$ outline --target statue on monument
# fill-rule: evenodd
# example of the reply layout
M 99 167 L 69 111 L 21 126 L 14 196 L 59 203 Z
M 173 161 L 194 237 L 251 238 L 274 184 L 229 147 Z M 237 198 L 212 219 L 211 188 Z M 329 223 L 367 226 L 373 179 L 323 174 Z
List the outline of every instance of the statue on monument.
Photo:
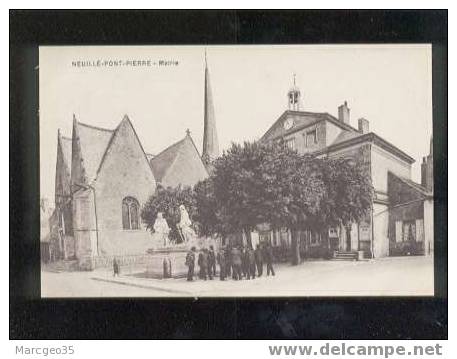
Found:
M 179 207 L 180 213 L 180 221 L 178 224 L 178 228 L 182 237 L 184 242 L 189 242 L 194 236 L 194 232 L 191 227 L 192 222 L 191 221 L 189 217 L 189 215 L 184 205 L 181 204 Z
M 170 229 L 167 222 L 163 216 L 162 212 L 158 212 L 157 217 L 154 223 L 153 227 L 156 234 L 157 234 L 159 243 L 165 247 L 167 247 L 169 243 L 168 235 L 170 231 Z

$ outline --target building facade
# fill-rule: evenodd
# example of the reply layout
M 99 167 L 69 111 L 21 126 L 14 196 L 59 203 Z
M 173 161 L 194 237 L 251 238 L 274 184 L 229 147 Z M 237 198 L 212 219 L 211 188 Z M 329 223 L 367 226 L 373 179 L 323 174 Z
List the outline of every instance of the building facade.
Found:
M 432 159 L 432 151 L 424 160 L 422 167 L 423 178 L 422 185 L 411 181 L 411 169 L 414 159 L 394 145 L 369 130 L 369 121 L 363 118 L 357 119 L 357 129 L 351 125 L 350 112 L 347 102 L 338 107 L 338 118 L 328 113 L 310 112 L 300 110 L 301 99 L 298 87 L 294 84 L 287 94 L 288 108 L 260 139 L 264 142 L 275 141 L 284 141 L 285 145 L 301 154 L 310 154 L 320 157 L 340 157 L 351 158 L 364 168 L 366 175 L 370 177 L 374 190 L 374 197 L 370 212 L 363 221 L 343 227 L 327 229 L 333 251 L 348 252 L 362 251 L 365 257 L 373 258 L 402 254 L 430 254 L 433 249 L 433 194 L 429 183 L 427 188 L 424 184 L 433 180 Z M 420 235 L 408 238 L 426 243 L 425 247 L 419 244 L 414 247 L 423 249 L 414 251 L 398 251 L 392 227 L 393 222 L 409 223 L 412 217 L 419 220 L 413 227 Z M 302 256 L 321 256 L 327 252 L 328 244 L 323 242 L 318 233 L 304 232 L 300 234 Z M 290 246 L 290 232 L 286 229 L 275 231 L 263 228 L 258 231 L 260 240 L 270 241 L 274 246 L 283 247 Z M 416 212 L 408 207 L 412 198 L 405 194 L 410 191 L 414 192 L 417 206 L 424 209 Z M 406 187 L 397 185 L 396 179 L 401 179 L 401 184 L 411 184 Z M 404 196 L 397 195 L 404 192 Z

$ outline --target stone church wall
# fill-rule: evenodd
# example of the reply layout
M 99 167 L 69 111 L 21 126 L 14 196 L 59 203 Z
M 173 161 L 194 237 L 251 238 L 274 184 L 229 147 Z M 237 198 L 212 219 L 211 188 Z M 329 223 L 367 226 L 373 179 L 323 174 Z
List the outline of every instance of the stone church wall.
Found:
M 135 198 L 140 206 L 139 212 L 151 194 L 155 191 L 156 183 L 152 171 L 129 120 L 123 120 L 101 165 L 97 179 L 94 185 L 95 191 L 99 237 L 99 256 L 119 254 L 144 254 L 150 245 L 151 236 L 139 219 L 140 229 L 124 229 L 122 219 L 122 203 L 124 198 L 129 197 Z

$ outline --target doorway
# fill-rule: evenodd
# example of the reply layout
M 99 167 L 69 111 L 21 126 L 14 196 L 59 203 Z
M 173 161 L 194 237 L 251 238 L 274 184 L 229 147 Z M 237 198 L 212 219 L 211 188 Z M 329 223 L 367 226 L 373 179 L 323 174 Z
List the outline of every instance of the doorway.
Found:
M 352 240 L 351 237 L 351 227 L 347 227 L 345 228 L 346 232 L 346 251 L 350 252 L 352 250 L 351 245 Z

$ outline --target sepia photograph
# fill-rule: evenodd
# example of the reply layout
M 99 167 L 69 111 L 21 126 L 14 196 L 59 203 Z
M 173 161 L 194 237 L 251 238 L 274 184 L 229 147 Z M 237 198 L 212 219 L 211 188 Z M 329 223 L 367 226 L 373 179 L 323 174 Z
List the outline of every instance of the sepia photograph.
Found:
M 432 67 L 431 44 L 384 44 L 374 45 L 134 46 L 40 46 L 37 73 L 39 84 L 41 297 L 45 298 L 120 297 L 260 297 L 434 296 L 434 226 L 432 102 Z

